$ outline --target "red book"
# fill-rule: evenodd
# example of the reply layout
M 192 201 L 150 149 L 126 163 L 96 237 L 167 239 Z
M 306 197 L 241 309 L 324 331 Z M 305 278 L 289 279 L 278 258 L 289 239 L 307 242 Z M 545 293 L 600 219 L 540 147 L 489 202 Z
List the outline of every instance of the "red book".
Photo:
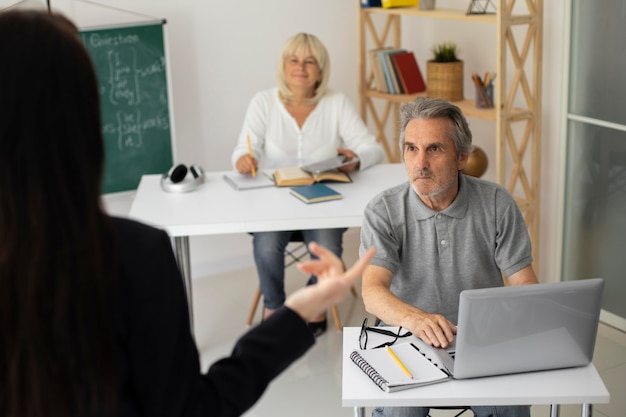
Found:
M 405 52 L 392 55 L 391 58 L 398 73 L 404 94 L 413 94 L 426 91 L 426 87 L 418 65 L 413 53 L 414 52 Z

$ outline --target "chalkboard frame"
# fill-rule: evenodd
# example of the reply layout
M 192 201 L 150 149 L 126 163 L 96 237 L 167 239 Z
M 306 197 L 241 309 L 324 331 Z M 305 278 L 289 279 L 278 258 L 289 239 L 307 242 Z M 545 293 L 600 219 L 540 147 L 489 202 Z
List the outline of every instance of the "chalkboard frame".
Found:
M 82 28 L 79 33 L 91 56 L 97 73 L 101 98 L 102 125 L 105 148 L 105 167 L 102 188 L 104 194 L 121 193 L 136 190 L 142 175 L 163 173 L 170 169 L 176 159 L 175 134 L 168 38 L 165 19 L 145 22 Z M 119 95 L 120 100 L 110 98 L 113 93 Z M 97 43 L 92 40 L 92 36 L 99 36 Z

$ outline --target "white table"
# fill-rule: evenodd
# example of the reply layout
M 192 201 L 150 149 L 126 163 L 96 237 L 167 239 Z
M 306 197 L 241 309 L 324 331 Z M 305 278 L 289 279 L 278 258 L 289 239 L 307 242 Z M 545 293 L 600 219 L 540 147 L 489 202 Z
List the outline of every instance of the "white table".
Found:
M 187 193 L 166 193 L 160 187 L 161 175 L 146 175 L 142 177 L 129 213 L 130 217 L 166 230 L 175 239 L 176 255 L 185 283 L 190 313 L 192 319 L 191 290 L 191 272 L 189 254 L 189 236 L 285 230 L 296 230 L 349 227 L 361 227 L 364 207 L 379 192 L 407 180 L 403 164 L 380 164 L 361 172 L 351 173 L 352 183 L 333 183 L 327 185 L 343 194 L 343 199 L 308 205 L 291 195 L 288 188 L 272 187 L 241 191 L 236 191 L 222 179 L 224 172 L 208 172 L 204 184 L 197 190 Z
M 462 380 L 452 380 L 440 383 L 392 393 L 385 393 L 374 384 L 349 358 L 350 353 L 358 347 L 359 327 L 344 327 L 343 336 L 343 360 L 342 405 L 355 407 L 355 416 L 365 417 L 365 407 L 388 406 L 426 406 L 431 407 L 489 405 L 551 405 L 551 417 L 558 417 L 559 409 L 558 404 L 582 404 L 582 417 L 591 417 L 591 403 L 608 403 L 610 398 L 609 393 L 593 364 L 584 367 Z M 371 332 L 368 335 L 368 345 L 374 346 L 389 339 Z M 412 336 L 402 341 L 409 341 Z

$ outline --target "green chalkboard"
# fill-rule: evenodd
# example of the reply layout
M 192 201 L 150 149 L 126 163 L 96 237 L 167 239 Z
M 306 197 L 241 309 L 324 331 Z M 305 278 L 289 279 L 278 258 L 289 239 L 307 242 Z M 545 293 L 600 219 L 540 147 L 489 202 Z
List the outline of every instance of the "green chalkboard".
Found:
M 103 193 L 111 193 L 136 189 L 142 175 L 166 172 L 173 164 L 173 145 L 168 95 L 167 64 L 164 43 L 164 23 L 81 31 L 81 37 L 95 65 L 99 84 L 102 119 L 102 129 L 105 146 L 105 174 L 103 184 Z

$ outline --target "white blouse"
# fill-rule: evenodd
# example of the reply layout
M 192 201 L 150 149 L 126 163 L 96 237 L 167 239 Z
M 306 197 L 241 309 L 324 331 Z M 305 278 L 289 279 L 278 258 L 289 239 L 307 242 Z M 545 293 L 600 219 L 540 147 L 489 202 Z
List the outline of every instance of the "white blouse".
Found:
M 337 156 L 337 148 L 348 148 L 359 156 L 361 170 L 380 162 L 384 156 L 383 150 L 360 117 L 345 95 L 339 92 L 329 91 L 321 98 L 301 128 L 287 110 L 278 97 L 278 89 L 274 88 L 257 93 L 249 104 L 237 144 L 232 154 L 231 160 L 233 167 L 241 156 L 248 153 L 246 136 L 250 137 L 253 154 L 259 163 L 259 168 L 265 169 L 308 164 Z

